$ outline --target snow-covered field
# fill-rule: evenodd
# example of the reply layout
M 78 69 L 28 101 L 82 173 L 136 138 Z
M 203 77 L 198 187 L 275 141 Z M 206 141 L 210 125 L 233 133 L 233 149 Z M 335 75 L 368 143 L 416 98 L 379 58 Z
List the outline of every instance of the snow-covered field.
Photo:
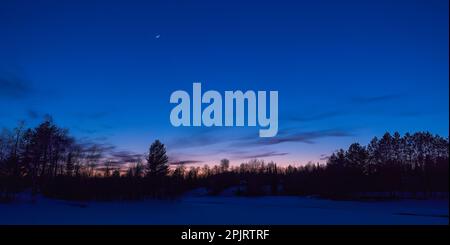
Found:
M 28 198 L 23 196 L 13 203 L 0 203 L 0 224 L 448 224 L 448 200 L 410 200 L 367 202 L 345 201 L 336 201 L 303 197 L 281 196 L 271 196 L 252 198 L 228 196 L 215 196 L 195 195 L 191 194 L 177 200 L 170 201 L 164 200 L 131 201 L 113 202 L 75 202 L 49 199 L 40 197 L 34 203 Z

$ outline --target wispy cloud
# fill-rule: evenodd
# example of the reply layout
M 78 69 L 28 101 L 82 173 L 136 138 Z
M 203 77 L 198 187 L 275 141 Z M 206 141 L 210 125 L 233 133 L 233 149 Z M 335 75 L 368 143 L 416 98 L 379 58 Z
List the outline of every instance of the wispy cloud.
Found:
M 200 138 L 193 135 L 189 137 L 182 137 L 186 141 L 181 145 L 186 145 L 186 148 L 198 145 L 200 150 L 194 155 L 190 149 L 188 154 L 184 152 L 185 148 L 181 147 L 174 150 L 171 154 L 175 154 L 175 158 L 170 158 L 170 162 L 175 164 L 184 162 L 195 163 L 199 163 L 198 159 L 206 161 L 213 156 L 217 156 L 214 158 L 225 157 L 233 161 L 260 158 L 269 158 L 289 155 L 295 153 L 288 150 L 280 150 L 277 148 L 279 144 L 299 143 L 314 144 L 320 139 L 332 137 L 346 137 L 355 136 L 352 132 L 340 129 L 329 129 L 310 131 L 301 131 L 300 133 L 298 128 L 283 129 L 277 137 L 269 138 L 261 138 L 256 134 L 249 132 L 239 135 L 234 135 L 228 134 L 222 137 L 222 134 L 212 131 L 207 133 L 203 133 Z M 203 148 L 208 144 L 204 142 L 215 142 L 211 148 Z M 327 155 L 323 155 L 320 160 L 326 160 Z
M 247 159 L 262 158 L 278 156 L 282 156 L 290 154 L 286 152 L 283 152 L 269 151 L 267 152 L 255 153 L 245 152 L 247 153 L 238 154 L 234 154 L 231 156 L 235 159 Z
M 170 165 L 185 165 L 194 164 L 203 163 L 203 161 L 197 160 L 182 160 L 180 161 L 174 161 L 170 162 Z
M 268 138 L 254 138 L 254 140 L 241 142 L 238 144 L 245 145 L 272 145 L 284 143 L 289 142 L 298 142 L 310 144 L 314 144 L 317 139 L 329 137 L 346 137 L 353 136 L 353 134 L 349 132 L 343 130 L 335 129 L 327 129 L 329 130 L 324 130 L 304 132 L 300 132 L 286 133 L 284 136 Z
M 117 160 L 118 161 L 126 163 L 134 163 L 142 160 L 144 155 L 128 151 L 116 151 L 118 152 L 113 152 L 110 154 L 112 158 Z
M 83 141 L 79 143 L 79 145 L 84 152 L 87 153 L 95 153 L 99 154 L 100 157 L 104 155 L 105 154 L 109 154 L 113 152 L 116 148 L 116 146 L 106 143 L 101 143 L 89 141 Z
M 21 99 L 26 97 L 31 94 L 33 90 L 29 82 L 25 80 L 19 78 L 17 77 L 12 76 L 8 77 L 0 77 L 0 98 L 15 99 Z
M 37 119 L 41 117 L 41 114 L 37 111 L 32 109 L 28 109 L 30 110 L 27 110 L 27 115 L 30 119 L 35 120 L 33 119 Z
M 118 150 L 116 146 L 108 143 L 100 143 L 88 140 L 89 139 L 80 139 L 81 143 L 77 144 L 81 147 L 82 152 L 84 153 L 87 158 L 94 159 L 102 163 L 99 167 L 103 166 L 107 163 L 113 166 L 121 166 L 130 163 L 136 163 L 140 161 L 144 158 L 144 154 L 134 153 L 136 152 L 122 150 Z
M 233 136 L 229 134 L 225 134 L 219 129 L 214 130 L 209 128 L 189 134 L 178 136 L 173 138 L 168 141 L 168 145 L 173 149 L 200 147 L 207 145 L 213 145 L 233 140 Z

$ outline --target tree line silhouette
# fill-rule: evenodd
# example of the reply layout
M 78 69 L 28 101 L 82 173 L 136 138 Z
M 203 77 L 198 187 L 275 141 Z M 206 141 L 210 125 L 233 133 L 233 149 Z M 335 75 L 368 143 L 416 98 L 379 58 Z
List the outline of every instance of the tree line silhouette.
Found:
M 223 159 L 218 165 L 198 167 L 192 166 L 188 168 L 182 164 L 170 166 L 164 144 L 157 140 L 151 144 L 148 154 L 143 161 L 139 158 L 127 160 L 127 164 L 110 158 L 104 158 L 105 146 L 92 144 L 88 145 L 82 144 L 69 135 L 68 130 L 58 127 L 51 118 L 47 118 L 35 128 L 26 128 L 22 123 L 12 130 L 4 129 L 0 135 L 0 201 L 13 200 L 18 193 L 28 190 L 33 194 L 42 194 L 48 197 L 79 200 L 113 200 L 155 198 L 173 198 L 193 189 L 204 188 L 212 195 L 219 194 L 226 190 L 231 190 L 237 195 L 255 196 L 260 195 L 314 195 L 332 198 L 392 198 L 411 197 L 430 198 L 440 196 L 448 198 L 449 174 L 449 139 L 426 132 L 408 133 L 402 136 L 397 132 L 393 134 L 386 133 L 379 139 L 374 137 L 366 147 L 356 143 L 350 145 L 347 150 L 340 149 L 328 157 L 326 164 L 310 163 L 303 166 L 292 166 L 282 167 L 273 162 L 266 163 L 262 160 L 254 159 L 237 166 L 230 166 L 229 160 Z

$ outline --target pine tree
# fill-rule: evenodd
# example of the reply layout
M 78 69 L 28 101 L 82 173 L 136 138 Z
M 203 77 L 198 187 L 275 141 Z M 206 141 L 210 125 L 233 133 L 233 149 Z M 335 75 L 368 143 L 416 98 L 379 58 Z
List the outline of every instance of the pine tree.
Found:
M 147 175 L 150 176 L 163 176 L 167 174 L 168 172 L 168 158 L 166 154 L 166 150 L 164 144 L 163 144 L 158 140 L 157 140 L 150 146 L 149 153 L 149 154 L 147 158 Z

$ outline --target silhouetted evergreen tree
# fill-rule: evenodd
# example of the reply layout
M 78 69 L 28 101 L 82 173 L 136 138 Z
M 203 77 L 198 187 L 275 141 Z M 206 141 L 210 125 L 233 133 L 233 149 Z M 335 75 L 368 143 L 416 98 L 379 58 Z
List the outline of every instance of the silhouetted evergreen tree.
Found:
M 168 163 L 168 158 L 166 154 L 166 150 L 164 144 L 163 144 L 158 140 L 157 140 L 150 146 L 149 153 L 147 159 L 147 175 L 150 176 L 163 176 L 167 175 L 169 166 Z

